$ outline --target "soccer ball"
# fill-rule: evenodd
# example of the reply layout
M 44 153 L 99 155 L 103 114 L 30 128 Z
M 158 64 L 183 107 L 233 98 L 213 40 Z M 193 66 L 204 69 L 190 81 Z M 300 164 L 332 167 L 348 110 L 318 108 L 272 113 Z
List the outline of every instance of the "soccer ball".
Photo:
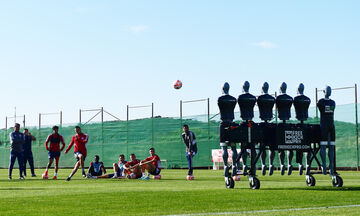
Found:
M 235 175 L 237 176 L 233 176 L 234 181 L 240 181 L 240 175 Z
M 157 180 L 161 179 L 161 175 L 160 174 L 158 175 L 153 176 L 153 178 L 154 180 L 159 179 Z
M 42 174 L 42 179 L 48 179 L 48 175 Z
M 194 180 L 194 176 L 192 175 L 187 175 L 186 179 L 189 180 Z
M 182 82 L 180 80 L 176 80 L 174 83 L 174 85 L 173 85 L 175 89 L 180 89 L 182 86 Z

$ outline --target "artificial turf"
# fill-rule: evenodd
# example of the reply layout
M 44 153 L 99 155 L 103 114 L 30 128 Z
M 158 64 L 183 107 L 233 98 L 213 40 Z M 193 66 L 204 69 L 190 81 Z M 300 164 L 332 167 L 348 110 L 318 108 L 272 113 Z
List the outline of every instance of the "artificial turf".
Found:
M 317 185 L 313 187 L 306 186 L 304 176 L 299 176 L 296 172 L 291 176 L 281 176 L 278 171 L 272 176 L 258 176 L 261 182 L 261 187 L 258 191 L 249 189 L 248 178 L 242 176 L 241 181 L 235 183 L 235 189 L 225 189 L 222 171 L 204 170 L 194 170 L 195 180 L 191 181 L 185 180 L 187 170 L 162 170 L 162 180 L 94 179 L 83 179 L 79 171 L 69 183 L 65 181 L 70 169 L 61 169 L 58 176 L 58 180 L 42 180 L 40 176 L 43 170 L 36 170 L 38 177 L 28 177 L 24 180 L 17 179 L 18 171 L 14 171 L 12 180 L 7 180 L 7 169 L 0 169 L 0 215 L 166 215 L 199 214 L 210 215 L 214 214 L 241 215 L 360 215 L 360 172 L 350 171 L 339 171 L 345 183 L 342 188 L 334 188 L 329 176 L 315 175 Z

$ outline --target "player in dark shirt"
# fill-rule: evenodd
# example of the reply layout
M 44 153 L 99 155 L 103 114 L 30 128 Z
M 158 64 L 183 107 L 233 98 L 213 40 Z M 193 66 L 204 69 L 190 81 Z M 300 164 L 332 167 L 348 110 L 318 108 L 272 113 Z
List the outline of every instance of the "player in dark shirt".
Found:
M 326 147 L 328 147 L 329 166 L 330 174 L 334 178 L 334 169 L 335 147 L 335 133 L 334 116 L 334 112 L 336 105 L 334 101 L 329 98 L 331 94 L 331 87 L 327 85 L 324 91 L 325 98 L 318 100 L 317 106 L 320 112 L 320 127 L 321 133 L 320 150 L 320 154 L 322 161 L 322 170 L 324 175 L 328 174 L 327 173 L 326 168 Z
M 188 163 L 188 176 L 192 176 L 193 179 L 193 158 L 197 153 L 197 141 L 194 133 L 193 132 L 189 130 L 189 126 L 186 124 L 183 125 L 183 130 L 182 137 L 184 144 L 186 147 L 186 156 Z
M 32 136 L 30 132 L 25 127 L 24 132 L 25 137 L 24 150 L 24 177 L 26 177 L 26 165 L 28 161 L 29 163 L 32 175 L 32 177 L 36 177 L 34 169 L 34 162 L 32 150 L 32 141 L 34 141 L 37 139 L 33 136 Z
M 291 107 L 293 103 L 293 98 L 290 96 L 286 94 L 286 92 L 287 86 L 285 82 L 283 82 L 280 87 L 280 95 L 276 97 L 276 106 L 278 113 L 278 118 L 284 122 L 278 126 L 285 126 L 285 122 L 290 119 L 291 115 Z M 288 175 L 291 175 L 293 166 L 292 165 L 293 151 L 288 151 L 287 157 L 288 161 Z M 284 161 L 285 154 L 283 150 L 279 150 L 280 164 L 281 164 L 280 169 L 281 167 L 281 175 L 284 175 L 285 168 Z

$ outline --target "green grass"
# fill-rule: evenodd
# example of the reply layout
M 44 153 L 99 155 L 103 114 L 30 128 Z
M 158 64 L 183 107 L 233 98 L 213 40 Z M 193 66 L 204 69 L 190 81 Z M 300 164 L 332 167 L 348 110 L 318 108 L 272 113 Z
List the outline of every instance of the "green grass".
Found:
M 225 189 L 222 171 L 202 170 L 195 170 L 195 181 L 185 181 L 186 170 L 163 170 L 162 180 L 152 180 L 147 181 L 137 180 L 89 179 L 83 179 L 78 172 L 70 182 L 64 181 L 71 170 L 59 170 L 59 180 L 40 180 L 42 170 L 36 170 L 39 177 L 33 178 L 29 177 L 25 180 L 17 180 L 18 173 L 15 169 L 12 181 L 7 180 L 7 170 L 3 168 L 0 172 L 0 215 L 127 215 L 158 215 L 225 212 L 235 212 L 228 215 L 240 215 L 250 213 L 244 211 L 252 211 L 278 209 L 283 209 L 283 211 L 266 212 L 252 212 L 250 215 L 359 215 L 360 207 L 352 207 L 328 209 L 318 209 L 289 211 L 285 209 L 356 205 L 360 205 L 360 172 L 340 172 L 344 180 L 344 188 L 333 188 L 329 176 L 314 175 L 317 181 L 316 187 L 307 187 L 303 176 L 299 176 L 295 173 L 291 176 L 280 176 L 278 172 L 271 176 L 259 176 L 261 183 L 261 190 L 250 190 L 247 177 L 242 177 L 241 182 L 236 182 L 235 189 Z

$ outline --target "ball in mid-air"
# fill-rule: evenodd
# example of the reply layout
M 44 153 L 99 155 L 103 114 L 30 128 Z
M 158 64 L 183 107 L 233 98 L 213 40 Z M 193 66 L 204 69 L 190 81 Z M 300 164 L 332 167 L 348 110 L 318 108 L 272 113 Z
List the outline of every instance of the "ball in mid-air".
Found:
M 175 89 L 180 89 L 182 86 L 182 82 L 180 80 L 176 80 L 173 85 Z

